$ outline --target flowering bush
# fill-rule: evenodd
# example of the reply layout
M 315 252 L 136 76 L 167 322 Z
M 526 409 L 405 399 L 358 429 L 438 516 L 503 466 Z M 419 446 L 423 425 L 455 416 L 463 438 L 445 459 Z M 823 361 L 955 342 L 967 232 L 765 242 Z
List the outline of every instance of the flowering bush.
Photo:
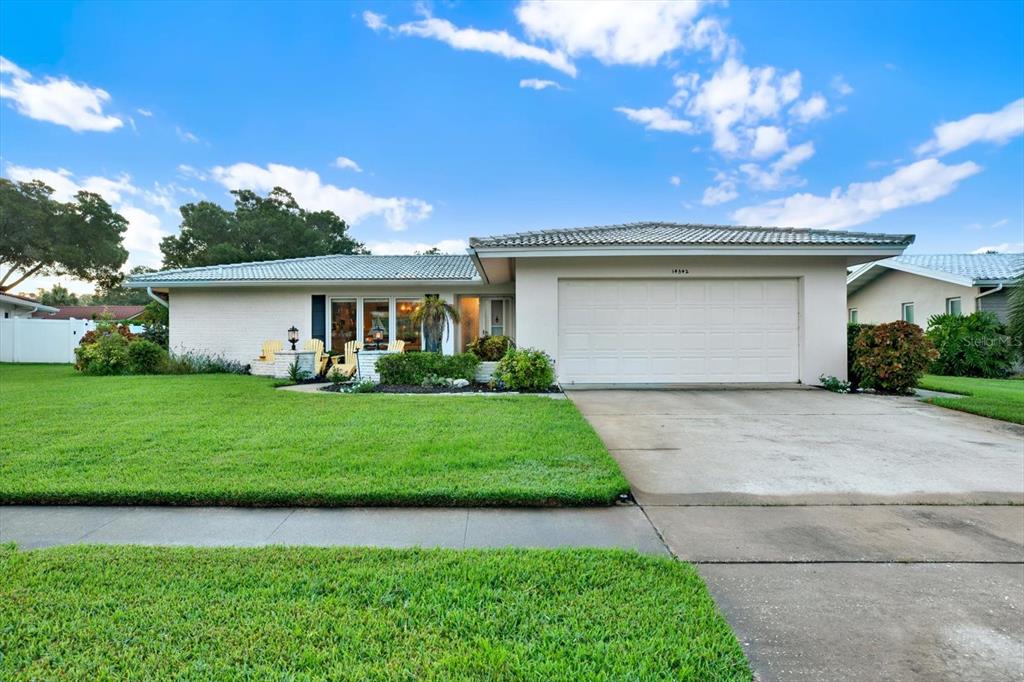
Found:
M 508 390 L 542 391 L 549 388 L 554 382 L 555 378 L 552 359 L 541 350 L 527 349 L 509 349 L 499 363 L 495 371 L 494 376 L 499 384 Z
M 980 311 L 965 316 L 946 314 L 931 316 L 927 336 L 938 350 L 938 356 L 928 369 L 932 373 L 941 375 L 999 378 L 1007 376 L 1012 372 L 1015 352 L 1011 339 L 1005 332 L 1005 328 L 992 312 Z
M 854 368 L 862 386 L 884 393 L 905 394 L 913 389 L 929 364 L 938 355 L 931 342 L 917 325 L 902 321 L 897 321 L 862 329 L 854 342 Z

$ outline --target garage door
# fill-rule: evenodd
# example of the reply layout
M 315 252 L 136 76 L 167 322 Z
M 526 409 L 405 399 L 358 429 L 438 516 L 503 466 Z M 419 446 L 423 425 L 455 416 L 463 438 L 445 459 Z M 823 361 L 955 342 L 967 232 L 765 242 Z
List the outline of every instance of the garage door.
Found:
M 561 383 L 675 383 L 796 382 L 798 377 L 798 288 L 796 279 L 686 280 L 560 280 L 559 285 L 558 343 L 557 370 Z

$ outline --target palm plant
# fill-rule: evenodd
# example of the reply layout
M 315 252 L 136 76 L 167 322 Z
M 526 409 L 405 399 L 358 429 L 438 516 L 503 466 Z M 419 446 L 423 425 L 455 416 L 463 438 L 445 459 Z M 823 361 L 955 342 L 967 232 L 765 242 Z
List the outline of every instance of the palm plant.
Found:
M 1016 344 L 1023 358 L 1024 356 L 1024 273 L 1016 281 L 1014 286 L 1010 293 L 1008 302 L 1009 306 L 1008 324 L 1007 327 L 1009 334 Z
M 416 307 L 411 316 L 412 323 L 417 326 L 422 325 L 424 332 L 424 350 L 431 352 L 439 352 L 444 335 L 448 333 L 452 323 L 458 323 L 460 319 L 459 311 L 452 305 L 436 295 L 427 295 L 417 303 Z

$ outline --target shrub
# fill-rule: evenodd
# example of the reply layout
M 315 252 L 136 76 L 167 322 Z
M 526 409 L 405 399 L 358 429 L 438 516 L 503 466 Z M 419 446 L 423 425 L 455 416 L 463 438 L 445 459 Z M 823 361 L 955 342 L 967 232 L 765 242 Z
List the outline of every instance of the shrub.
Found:
M 76 361 L 76 368 L 86 374 L 95 375 L 111 375 L 124 374 L 129 371 L 129 358 L 128 349 L 130 342 L 125 336 L 113 332 L 97 336 L 88 344 L 80 345 L 75 349 Z
M 124 337 L 128 342 L 133 340 L 137 337 L 132 333 L 127 325 L 114 323 L 109 321 L 100 321 L 93 330 L 86 332 L 82 337 L 79 343 L 79 346 L 95 344 L 101 337 L 111 334 L 118 334 Z
M 299 364 L 297 356 L 288 367 L 288 376 L 290 381 L 294 384 L 302 383 L 312 377 L 311 372 L 299 366 Z
M 335 384 L 341 384 L 349 381 L 350 377 L 343 372 L 340 366 L 334 365 L 327 371 L 326 376 L 327 380 Z
M 860 387 L 860 378 L 855 367 L 855 341 L 862 330 L 873 328 L 875 325 L 851 323 L 847 325 L 847 359 L 848 377 L 850 386 L 849 388 L 850 392 L 856 392 Z
M 510 349 L 500 361 L 495 371 L 495 376 L 500 385 L 510 390 L 539 391 L 549 388 L 554 382 L 554 372 L 552 360 L 547 354 L 540 350 L 528 349 Z
M 194 374 L 227 373 L 246 374 L 247 366 L 239 362 L 227 359 L 222 356 L 206 354 L 194 351 L 187 351 L 179 354 L 171 354 L 167 363 L 167 373 L 174 374 Z
M 169 329 L 165 324 L 158 322 L 147 322 L 143 324 L 144 329 L 141 335 L 141 337 L 160 346 L 166 350 L 169 346 Z
M 343 388 L 343 391 L 347 393 L 369 393 L 373 391 L 377 384 L 377 383 L 370 379 L 362 379 L 351 384 L 347 387 Z
M 162 372 L 166 368 L 167 353 L 161 346 L 146 339 L 137 339 L 128 343 L 127 350 L 128 371 L 134 374 L 153 374 Z
M 1012 372 L 1015 352 L 1011 338 L 1005 334 L 1005 328 L 992 312 L 979 311 L 967 316 L 944 314 L 929 318 L 927 336 L 939 353 L 928 369 L 931 373 L 944 375 L 995 378 L 1006 377 Z
M 845 394 L 850 392 L 851 388 L 850 382 L 841 380 L 834 376 L 819 375 L 819 380 L 823 388 L 831 392 Z
M 489 336 L 485 335 L 473 342 L 467 347 L 467 351 L 475 355 L 482 361 L 499 361 L 506 353 L 509 349 L 514 347 L 514 343 L 510 337 L 502 335 Z
M 466 353 L 446 356 L 439 353 L 427 352 L 417 352 L 413 353 L 395 353 L 382 355 L 375 364 L 382 384 L 421 385 L 424 379 L 433 374 L 447 378 L 473 380 L 480 361 L 474 354 Z
M 906 394 L 913 389 L 929 364 L 937 355 L 931 342 L 917 325 L 902 321 L 897 321 L 878 325 L 861 330 L 854 343 L 854 368 L 863 386 L 884 393 Z

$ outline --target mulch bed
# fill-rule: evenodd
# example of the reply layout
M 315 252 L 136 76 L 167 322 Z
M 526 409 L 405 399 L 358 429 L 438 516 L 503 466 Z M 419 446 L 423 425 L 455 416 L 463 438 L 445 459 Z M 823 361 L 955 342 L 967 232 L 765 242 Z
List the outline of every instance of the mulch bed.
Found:
M 419 385 L 397 385 L 377 384 L 371 392 L 378 393 L 405 394 L 471 393 L 528 393 L 524 391 L 510 391 L 490 386 L 489 384 L 475 383 L 460 388 L 444 387 L 427 387 Z M 342 392 L 342 385 L 333 384 L 324 387 L 319 390 L 330 392 Z M 561 393 L 561 389 L 556 386 L 552 386 L 548 390 L 530 393 Z

